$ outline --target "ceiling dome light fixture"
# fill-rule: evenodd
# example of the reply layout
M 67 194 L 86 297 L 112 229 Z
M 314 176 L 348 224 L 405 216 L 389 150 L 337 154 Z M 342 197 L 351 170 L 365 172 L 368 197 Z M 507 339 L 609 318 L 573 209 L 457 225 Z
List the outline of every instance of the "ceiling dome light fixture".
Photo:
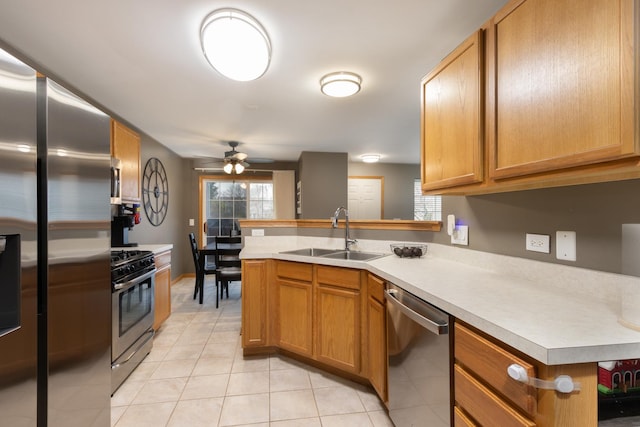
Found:
M 325 94 L 332 97 L 346 97 L 351 96 L 359 92 L 361 88 L 362 78 L 358 75 L 354 73 L 342 71 L 343 72 L 336 72 L 328 74 L 322 77 L 320 81 L 321 91 Z
M 259 22 L 247 13 L 233 8 L 223 8 L 214 11 L 206 17 L 202 24 L 200 36 L 202 49 L 207 60 L 214 69 L 224 76 L 237 81 L 249 81 L 257 79 L 265 73 L 270 64 L 271 52 L 271 43 L 265 30 Z
M 379 161 L 381 156 L 378 154 L 367 154 L 360 156 L 362 161 L 366 163 L 375 163 Z

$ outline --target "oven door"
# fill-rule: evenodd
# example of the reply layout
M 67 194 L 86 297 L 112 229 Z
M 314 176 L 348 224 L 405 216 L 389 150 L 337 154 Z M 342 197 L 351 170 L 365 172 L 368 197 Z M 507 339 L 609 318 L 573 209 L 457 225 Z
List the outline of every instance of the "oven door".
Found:
M 153 327 L 154 315 L 154 307 L 155 269 L 125 283 L 115 285 L 112 296 L 112 360 L 116 359 L 130 347 L 147 331 Z

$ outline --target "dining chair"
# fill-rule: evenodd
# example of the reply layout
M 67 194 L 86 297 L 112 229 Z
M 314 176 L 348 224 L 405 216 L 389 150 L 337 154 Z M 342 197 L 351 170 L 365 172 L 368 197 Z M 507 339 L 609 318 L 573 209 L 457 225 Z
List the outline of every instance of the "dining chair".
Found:
M 241 281 L 241 265 L 240 254 L 242 247 L 242 241 L 241 236 L 216 236 L 216 243 L 215 259 L 216 267 L 216 287 L 219 288 L 219 295 L 221 299 L 225 290 L 227 298 L 229 298 L 229 291 L 228 286 L 231 281 Z M 216 289 L 216 307 L 218 307 L 218 289 Z
M 199 295 L 199 303 L 203 304 L 203 299 L 204 279 L 207 274 L 216 274 L 216 267 L 215 263 L 207 260 L 208 257 L 204 254 L 202 254 L 198 248 L 194 233 L 189 233 L 189 237 L 196 275 L 193 300 Z M 218 284 L 216 280 L 216 286 Z M 217 289 L 216 294 L 217 296 Z

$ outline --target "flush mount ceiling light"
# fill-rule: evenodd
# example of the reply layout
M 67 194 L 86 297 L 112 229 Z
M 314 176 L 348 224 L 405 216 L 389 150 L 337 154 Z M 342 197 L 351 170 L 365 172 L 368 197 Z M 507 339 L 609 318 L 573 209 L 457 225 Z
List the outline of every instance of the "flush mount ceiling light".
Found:
M 354 73 L 348 72 L 335 72 L 323 76 L 320 81 L 321 91 L 325 94 L 332 97 L 347 97 L 360 92 L 362 80 L 360 76 Z
M 223 167 L 223 171 L 228 174 L 240 174 L 244 171 L 245 167 L 242 161 L 240 161 L 233 159 L 227 159 L 229 160 L 225 160 L 225 164 Z
M 207 16 L 203 22 L 200 35 L 202 48 L 206 58 L 213 68 L 224 76 L 237 81 L 250 81 L 261 77 L 266 71 L 270 63 L 271 51 L 271 45 L 268 35 L 260 23 L 247 13 L 233 8 L 217 9 Z
M 374 163 L 379 161 L 380 159 L 380 155 L 376 154 L 366 154 L 361 156 L 360 156 L 362 161 L 366 163 Z

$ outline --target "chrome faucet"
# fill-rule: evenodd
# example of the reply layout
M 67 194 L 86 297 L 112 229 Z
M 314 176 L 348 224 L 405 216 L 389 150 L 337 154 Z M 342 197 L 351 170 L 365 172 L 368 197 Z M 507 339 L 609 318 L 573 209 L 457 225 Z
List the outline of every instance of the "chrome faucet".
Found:
M 350 238 L 349 215 L 348 211 L 345 207 L 341 207 L 337 208 L 334 214 L 331 218 L 332 222 L 332 227 L 337 229 L 338 225 L 338 217 L 341 211 L 344 212 L 345 218 L 345 251 L 349 251 L 351 245 L 356 243 L 358 241 Z

